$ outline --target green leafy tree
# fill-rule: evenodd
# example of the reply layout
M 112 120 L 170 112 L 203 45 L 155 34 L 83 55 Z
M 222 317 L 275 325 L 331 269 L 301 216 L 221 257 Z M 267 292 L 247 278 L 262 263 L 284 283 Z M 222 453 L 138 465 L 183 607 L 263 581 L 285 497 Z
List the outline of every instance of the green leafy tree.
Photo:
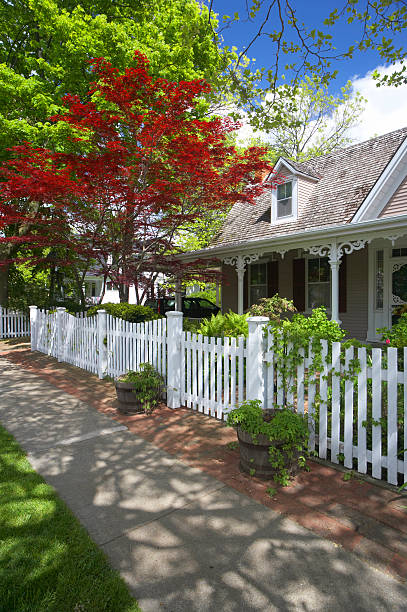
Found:
M 336 149 L 348 146 L 352 141 L 350 130 L 357 124 L 364 107 L 364 98 L 359 94 L 352 96 L 352 85 L 350 81 L 341 89 L 341 94 L 337 96 L 331 95 L 328 90 L 328 86 L 317 79 L 306 77 L 298 87 L 293 106 L 289 109 L 279 125 L 271 128 L 269 134 L 273 154 L 277 153 L 282 156 L 297 161 L 301 161 L 330 153 Z M 281 95 L 285 97 L 286 84 L 278 90 L 283 90 Z

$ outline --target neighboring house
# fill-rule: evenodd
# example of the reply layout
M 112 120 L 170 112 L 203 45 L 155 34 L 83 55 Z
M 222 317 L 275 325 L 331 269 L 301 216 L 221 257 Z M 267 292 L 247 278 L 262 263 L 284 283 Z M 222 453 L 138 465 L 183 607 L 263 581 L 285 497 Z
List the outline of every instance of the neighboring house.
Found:
M 85 280 L 85 297 L 88 304 L 113 303 L 120 303 L 119 291 L 112 281 L 107 281 L 104 295 L 103 293 L 104 281 L 103 276 L 101 276 L 96 273 L 91 273 L 86 275 Z M 129 304 L 137 304 L 136 294 L 134 285 L 130 285 L 129 290 Z
M 210 247 L 187 255 L 188 259 L 198 257 L 218 258 L 223 263 L 222 309 L 242 312 L 260 298 L 278 294 L 293 300 L 298 310 L 307 313 L 320 304 L 326 306 L 332 318 L 340 322 L 351 336 L 370 341 L 378 340 L 376 328 L 393 325 L 395 308 L 407 303 L 407 127 L 325 156 L 299 163 L 279 158 L 274 171 L 285 176 L 285 182 L 276 189 L 266 191 L 254 206 L 238 203 L 232 209 L 221 232 Z

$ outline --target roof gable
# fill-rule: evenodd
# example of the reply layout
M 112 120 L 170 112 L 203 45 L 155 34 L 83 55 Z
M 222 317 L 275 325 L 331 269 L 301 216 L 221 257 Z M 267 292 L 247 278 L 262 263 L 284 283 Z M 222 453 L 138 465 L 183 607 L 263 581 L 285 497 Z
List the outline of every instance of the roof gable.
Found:
M 407 137 L 407 127 L 393 132 L 324 156 L 300 163 L 281 159 L 280 166 L 292 167 L 293 173 L 301 173 L 314 182 L 314 187 L 309 193 L 308 200 L 300 205 L 298 217 L 295 221 L 275 224 L 270 223 L 271 194 L 269 190 L 260 196 L 255 205 L 236 203 L 229 214 L 222 230 L 214 240 L 213 245 L 227 244 L 233 242 L 245 242 L 251 239 L 281 236 L 300 233 L 321 228 L 347 224 L 358 221 L 357 213 Z M 276 171 L 280 167 L 276 163 Z

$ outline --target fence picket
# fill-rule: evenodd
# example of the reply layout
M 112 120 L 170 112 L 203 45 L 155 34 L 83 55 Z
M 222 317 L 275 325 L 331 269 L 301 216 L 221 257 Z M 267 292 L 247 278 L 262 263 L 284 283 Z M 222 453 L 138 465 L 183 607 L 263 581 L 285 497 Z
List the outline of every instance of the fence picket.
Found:
M 326 339 L 321 341 L 322 347 L 321 355 L 323 362 L 323 369 L 320 373 L 320 392 L 321 400 L 320 404 L 319 441 L 319 457 L 325 459 L 326 459 L 327 455 L 328 421 L 327 420 L 327 402 L 328 380 L 327 382 L 328 371 L 326 361 L 328 353 L 328 347 Z
M 341 354 L 341 344 L 335 341 L 332 345 L 332 366 L 331 385 L 332 389 L 331 412 L 331 461 L 336 463 L 340 462 L 338 457 L 340 450 L 340 399 L 340 378 L 341 364 L 340 360 Z
M 372 476 L 375 478 L 381 479 L 382 473 L 382 434 L 380 421 L 382 412 L 381 408 L 382 404 L 382 351 L 378 348 L 374 348 L 372 351 L 372 419 L 373 423 L 372 428 Z
M 360 370 L 358 373 L 357 391 L 358 395 L 357 398 L 358 404 L 357 409 L 358 431 L 357 429 L 358 441 L 358 471 L 362 473 L 367 473 L 367 434 L 365 425 L 367 417 L 367 369 L 366 348 L 363 347 L 358 349 L 358 358 L 360 365 Z
M 345 467 L 352 468 L 353 466 L 353 404 L 354 388 L 353 381 L 348 378 L 345 379 L 345 405 L 344 428 L 344 463 Z M 349 347 L 345 352 L 345 372 L 349 372 L 351 361 L 353 359 L 354 351 L 353 347 Z
M 222 342 L 221 338 L 217 338 L 216 348 L 217 348 L 216 354 L 217 368 L 217 391 L 216 414 L 217 418 L 221 420 L 223 412 L 223 408 L 222 404 L 223 402 L 222 393 L 222 357 L 223 349 Z
M 397 485 L 397 407 L 397 373 L 398 371 L 397 348 L 387 348 L 387 368 L 388 372 L 387 393 L 388 398 L 387 421 L 387 428 L 388 432 L 387 439 L 387 480 L 390 484 Z

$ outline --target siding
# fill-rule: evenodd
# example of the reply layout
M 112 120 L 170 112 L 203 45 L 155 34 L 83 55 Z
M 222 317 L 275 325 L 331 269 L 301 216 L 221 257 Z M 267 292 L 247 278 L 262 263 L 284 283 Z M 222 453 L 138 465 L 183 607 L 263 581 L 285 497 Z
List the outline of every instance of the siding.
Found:
M 348 332 L 348 337 L 354 337 L 365 342 L 367 336 L 368 322 L 368 249 L 366 248 L 360 251 L 357 251 L 347 256 L 347 313 L 340 313 L 343 328 Z
M 222 265 L 222 272 L 223 276 L 222 285 L 222 312 L 227 312 L 230 310 L 237 312 L 238 306 L 238 301 L 237 292 L 238 290 L 237 275 L 235 267 L 224 265 Z
M 382 211 L 379 216 L 380 218 L 384 217 L 388 217 L 407 214 L 407 176 L 398 188 Z

